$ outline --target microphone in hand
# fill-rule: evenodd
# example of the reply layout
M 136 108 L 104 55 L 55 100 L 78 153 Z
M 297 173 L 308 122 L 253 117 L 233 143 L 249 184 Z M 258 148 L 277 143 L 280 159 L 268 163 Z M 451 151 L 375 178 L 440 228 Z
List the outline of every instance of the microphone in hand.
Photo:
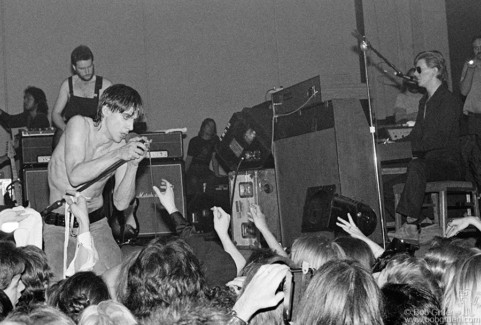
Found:
M 141 143 L 147 147 L 147 150 L 149 150 L 151 141 L 144 137 L 142 137 L 136 133 L 135 132 L 131 132 L 127 134 L 125 138 L 126 143 L 128 143 L 134 141 L 140 143 Z M 139 149 L 142 149 L 142 151 L 145 151 L 142 147 L 138 146 Z

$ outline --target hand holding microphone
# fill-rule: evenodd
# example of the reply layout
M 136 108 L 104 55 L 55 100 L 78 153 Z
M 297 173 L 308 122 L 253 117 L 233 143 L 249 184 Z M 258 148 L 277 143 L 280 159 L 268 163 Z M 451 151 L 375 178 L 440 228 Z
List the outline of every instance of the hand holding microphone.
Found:
M 137 164 L 144 158 L 149 150 L 151 140 L 144 136 L 140 136 L 133 132 L 128 134 L 125 138 L 126 144 L 120 148 L 120 158 L 125 161 L 131 161 Z

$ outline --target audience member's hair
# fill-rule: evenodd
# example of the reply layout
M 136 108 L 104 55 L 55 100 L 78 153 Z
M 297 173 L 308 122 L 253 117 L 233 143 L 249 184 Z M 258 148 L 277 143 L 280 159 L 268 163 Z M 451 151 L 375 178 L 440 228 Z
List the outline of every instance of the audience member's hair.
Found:
M 425 260 L 421 258 L 409 256 L 408 254 L 400 254 L 394 256 L 387 264 L 381 273 L 378 278 L 378 283 L 380 287 L 383 287 L 385 283 L 409 284 L 417 287 L 421 287 L 425 288 L 431 292 L 436 296 L 440 296 L 441 292 L 437 282 L 430 271 Z
M 427 264 L 428 269 L 430 270 L 433 277 L 442 291 L 444 291 L 445 286 L 443 280 L 444 275 L 448 268 L 454 263 L 459 260 L 463 260 L 475 254 L 474 250 L 459 246 L 454 243 L 444 243 L 440 245 L 436 245 L 428 250 L 425 255 L 424 258 Z
M 375 259 L 374 255 L 370 247 L 363 241 L 357 238 L 351 237 L 339 237 L 334 240 L 335 244 L 336 243 L 342 248 L 347 258 L 352 259 L 358 261 L 362 265 L 368 270 L 371 270 L 372 266 L 374 265 Z
M 110 299 L 109 292 L 107 286 L 101 277 L 92 272 L 78 272 L 61 283 L 56 290 L 59 290 L 48 299 L 49 304 L 58 308 L 70 317 L 76 322 L 77 322 L 82 311 L 90 305 L 97 304 L 103 301 Z
M 384 296 L 384 314 L 383 318 L 385 324 L 394 325 L 409 325 L 413 324 L 426 325 L 441 325 L 445 323 L 439 299 L 428 290 L 424 288 L 415 287 L 408 284 L 398 284 L 388 283 L 381 289 Z
M 464 324 L 469 317 L 476 317 L 478 320 L 481 319 L 481 306 L 480 302 L 481 292 L 481 288 L 478 287 L 481 282 L 481 253 L 470 257 L 464 260 L 460 260 L 450 266 L 445 275 L 445 281 L 446 285 L 444 294 L 443 305 L 444 310 L 449 317 L 448 324 Z
M 221 309 L 227 312 L 231 310 L 234 305 L 236 301 L 237 297 L 236 293 L 232 291 L 230 287 L 226 286 L 214 286 L 205 290 L 206 297 L 209 301 L 212 306 L 216 308 Z
M 31 95 L 34 99 L 34 100 L 37 105 L 37 111 L 44 114 L 48 114 L 48 108 L 47 99 L 45 94 L 43 90 L 39 88 L 31 86 L 28 86 L 24 91 L 25 94 L 27 94 Z
M 137 321 L 131 312 L 123 305 L 121 303 L 110 300 L 100 302 L 98 305 L 92 305 L 86 308 L 82 313 L 79 320 L 78 325 L 132 325 L 137 324 Z
M 205 278 L 199 261 L 188 244 L 184 240 L 176 238 L 164 238 L 158 237 L 145 246 L 134 260 L 128 269 L 125 290 L 119 292 L 119 301 L 129 308 L 136 317 L 141 318 L 148 317 L 152 310 L 157 307 L 166 307 L 180 300 L 204 300 Z
M 32 245 L 19 248 L 24 252 L 25 262 L 25 270 L 21 278 L 25 286 L 20 299 L 18 305 L 29 304 L 42 303 L 46 301 L 46 291 L 49 286 L 51 279 L 53 275 L 48 264 L 47 257 L 44 251 L 37 247 Z
M 71 56 L 71 63 L 74 67 L 78 61 L 81 61 L 94 60 L 94 56 L 90 48 L 84 45 L 79 45 L 72 51 Z
M 6 324 L 31 325 L 75 325 L 75 322 L 61 311 L 54 307 L 42 304 L 35 304 L 37 305 L 25 306 L 21 307 L 14 310 L 5 320 Z
M 252 252 L 247 260 L 245 265 L 241 271 L 239 275 L 244 276 L 248 273 L 252 273 L 250 268 L 255 268 L 254 274 L 260 266 L 264 264 L 269 264 L 271 259 L 280 257 L 274 250 L 267 248 L 255 248 Z
M 160 324 L 179 325 L 226 325 L 230 318 L 225 312 L 207 304 L 201 304 L 191 301 L 187 302 L 182 304 L 177 303 L 165 308 L 157 308 L 152 311 L 150 316 L 142 320 L 142 325 L 156 325 Z
M 366 324 L 379 325 L 383 324 L 382 317 L 383 303 L 380 290 L 369 271 L 355 261 L 347 260 L 332 260 L 327 262 L 318 269 L 311 280 L 301 301 L 294 324 L 320 324 L 343 325 Z
M 95 117 L 94 121 L 97 125 L 103 118 L 103 113 L 102 109 L 105 105 L 111 112 L 118 112 L 122 113 L 128 111 L 133 108 L 134 112 L 139 112 L 142 108 L 143 103 L 140 94 L 134 89 L 130 87 L 123 84 L 114 84 L 107 88 L 102 94 L 99 100 L 96 117 Z
M 126 298 L 128 294 L 128 290 L 129 270 L 130 268 L 136 260 L 139 254 L 140 254 L 140 250 L 131 254 L 125 259 L 123 261 L 118 275 L 117 282 L 117 286 L 115 289 L 115 298 L 117 301 L 121 301 Z
M 345 254 L 342 248 L 338 244 L 327 238 L 316 234 L 304 235 L 294 240 L 291 250 L 291 258 L 293 262 L 301 267 L 303 262 L 307 262 L 310 268 L 317 269 L 329 260 L 336 259 L 341 259 L 345 258 Z
M 425 60 L 426 64 L 429 68 L 438 68 L 438 73 L 436 77 L 443 82 L 447 81 L 448 74 L 445 60 L 441 52 L 434 50 L 429 51 L 424 51 L 417 54 L 414 60 L 414 64 L 415 66 L 419 60 Z
M 9 241 L 0 241 L 0 289 L 3 290 L 7 288 L 10 284 L 14 276 L 18 275 L 23 273 L 25 268 L 25 261 L 23 253 L 20 249 L 16 247 L 14 243 Z

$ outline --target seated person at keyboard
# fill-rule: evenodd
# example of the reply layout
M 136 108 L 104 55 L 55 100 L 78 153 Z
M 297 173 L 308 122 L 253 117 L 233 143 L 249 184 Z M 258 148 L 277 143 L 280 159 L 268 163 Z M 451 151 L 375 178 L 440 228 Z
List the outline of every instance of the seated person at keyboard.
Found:
M 417 116 L 419 102 L 425 92 L 424 88 L 419 87 L 415 82 L 411 82 L 404 80 L 401 89 L 401 93 L 398 94 L 396 98 L 394 110 L 394 115 L 396 124 L 403 124 L 409 121 L 415 121 Z M 415 68 L 410 68 L 406 74 L 409 77 L 414 77 Z
M 464 170 L 458 143 L 459 139 L 459 124 L 461 113 L 461 101 L 449 91 L 445 83 L 447 75 L 445 59 L 439 51 L 426 51 L 418 54 L 414 61 L 416 70 L 414 76 L 419 86 L 426 89 L 426 93 L 420 101 L 416 123 L 410 135 L 403 139 L 411 142 L 412 149 L 414 157 L 408 166 L 404 188 L 396 211 L 409 221 L 410 219 L 414 225 L 404 224 L 394 236 L 405 238 L 410 236 L 415 237 L 419 235 L 418 227 L 420 220 L 426 185 L 426 182 L 448 180 L 464 180 Z

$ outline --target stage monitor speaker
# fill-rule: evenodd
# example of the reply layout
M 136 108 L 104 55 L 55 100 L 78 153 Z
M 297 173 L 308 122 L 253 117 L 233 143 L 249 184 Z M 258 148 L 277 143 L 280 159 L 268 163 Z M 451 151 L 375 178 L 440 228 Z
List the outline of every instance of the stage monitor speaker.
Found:
M 48 171 L 46 166 L 44 167 L 40 167 L 24 168 L 23 171 L 22 185 L 23 193 L 23 199 L 26 203 L 28 200 L 30 207 L 38 211 L 41 211 L 46 208 L 49 204 L 49 196 L 48 175 Z
M 349 214 L 361 232 L 367 236 L 371 235 L 376 228 L 377 218 L 373 210 L 367 205 L 335 193 L 336 188 L 333 184 L 327 186 L 311 187 L 307 190 L 302 223 L 302 232 L 331 231 L 337 234 L 344 231 L 336 225 L 338 216 L 347 221 Z
M 274 152 L 276 168 L 276 175 L 281 221 L 282 243 L 284 247 L 290 247 L 295 239 L 302 234 L 302 218 L 306 192 L 309 187 L 334 185 L 338 194 L 366 204 L 372 208 L 377 216 L 380 217 L 376 181 L 376 171 L 373 154 L 373 146 L 368 124 L 365 117 L 360 101 L 356 99 L 343 99 L 326 102 L 316 108 L 319 115 L 324 117 L 324 126 L 307 133 L 280 139 L 274 141 Z M 370 238 L 378 243 L 382 242 L 381 227 L 377 227 Z
M 271 136 L 269 130 L 266 131 L 266 126 L 258 123 L 266 120 L 264 119 L 260 120 L 251 115 L 243 112 L 234 113 L 220 138 L 220 142 L 216 148 L 216 152 L 218 160 L 224 169 L 228 171 L 235 171 L 239 165 L 239 170 L 245 170 L 259 168 L 266 168 L 273 167 L 273 158 L 271 152 Z
M 174 185 L 175 204 L 181 214 L 187 218 L 186 213 L 185 187 L 184 180 L 184 166 L 182 161 L 170 162 L 157 162 L 151 165 L 147 161 L 143 161 L 138 168 L 136 180 L 136 196 L 139 200 L 139 205 L 136 213 L 139 224 L 139 236 L 153 236 L 161 234 L 168 234 L 174 231 L 168 221 L 168 214 L 161 204 L 152 188 L 153 185 L 160 186 L 161 179 L 165 179 Z
M 261 247 L 263 239 L 253 223 L 248 217 L 249 207 L 252 204 L 258 204 L 266 218 L 267 225 L 279 242 L 281 239 L 279 216 L 279 211 L 277 199 L 277 190 L 274 169 L 261 169 L 257 170 L 243 171 L 238 173 L 237 178 L 235 178 L 235 172 L 229 173 L 230 195 L 234 195 L 232 212 L 231 217 L 231 233 L 233 241 L 238 247 Z

